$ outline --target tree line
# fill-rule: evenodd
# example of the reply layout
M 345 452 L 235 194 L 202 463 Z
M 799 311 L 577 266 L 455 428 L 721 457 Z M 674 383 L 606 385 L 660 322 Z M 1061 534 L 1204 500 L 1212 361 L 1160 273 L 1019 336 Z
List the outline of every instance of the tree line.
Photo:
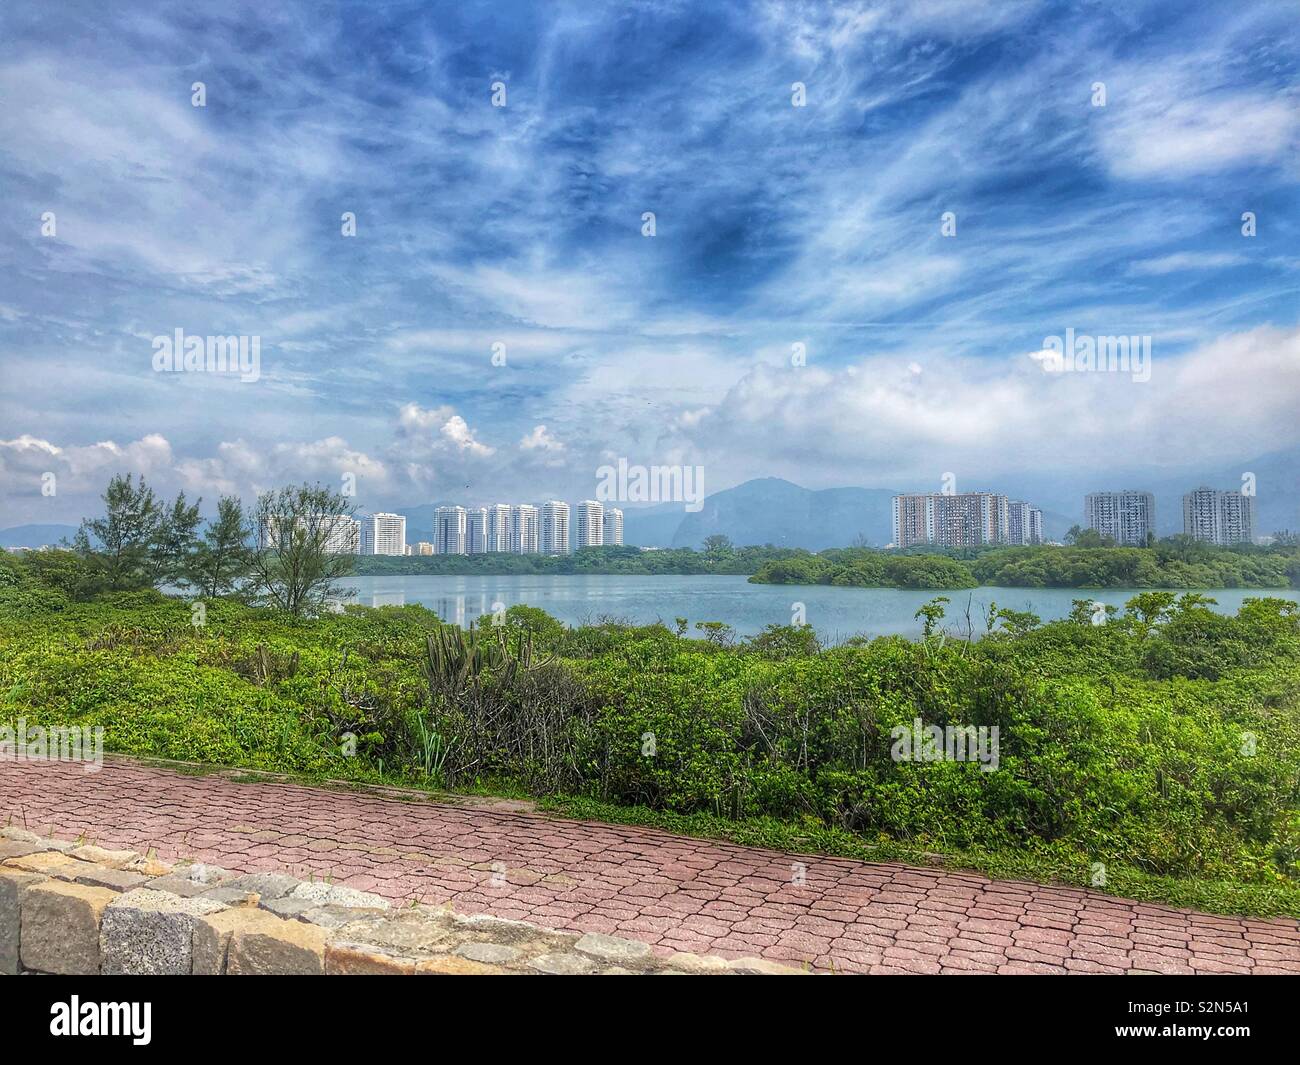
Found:
M 317 483 L 283 487 L 261 493 L 250 512 L 238 497 L 221 495 L 214 519 L 205 525 L 200 514 L 201 498 L 190 502 L 182 491 L 168 504 L 141 478 L 129 475 L 113 477 L 102 497 L 105 512 L 82 522 L 68 550 L 29 553 L 25 560 L 40 580 L 79 600 L 102 593 L 165 587 L 199 598 L 235 597 L 249 603 L 272 606 L 297 616 L 321 613 L 331 601 L 345 597 L 337 582 L 352 572 L 352 556 L 330 551 L 338 519 L 353 517 L 355 510 L 346 497 Z

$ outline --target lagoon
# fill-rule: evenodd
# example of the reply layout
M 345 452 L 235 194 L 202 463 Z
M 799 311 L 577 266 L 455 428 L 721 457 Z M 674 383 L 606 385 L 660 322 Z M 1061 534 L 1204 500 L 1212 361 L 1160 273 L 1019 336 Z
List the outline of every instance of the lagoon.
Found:
M 976 631 L 982 631 L 981 615 L 991 601 L 1012 609 L 1032 611 L 1046 621 L 1068 616 L 1073 599 L 1085 599 L 1122 607 L 1125 602 L 1145 589 L 1052 589 L 984 587 L 954 591 L 750 584 L 745 576 L 677 575 L 570 575 L 532 574 L 495 577 L 475 575 L 395 575 L 351 577 L 341 584 L 357 592 L 351 602 L 372 606 L 421 604 L 448 621 L 465 627 L 500 604 L 537 606 L 567 624 L 574 626 L 609 619 L 647 625 L 660 621 L 672 628 L 675 617 L 686 617 L 693 628 L 697 621 L 722 621 L 744 636 L 752 636 L 770 624 L 791 624 L 801 603 L 806 621 L 828 643 L 838 643 L 856 635 L 920 635 L 921 623 L 913 617 L 919 606 L 937 596 L 948 596 L 946 627 L 964 633 L 967 602 Z M 1216 610 L 1233 614 L 1246 598 L 1281 597 L 1297 601 L 1297 589 L 1218 589 L 1200 592 L 1217 601 Z

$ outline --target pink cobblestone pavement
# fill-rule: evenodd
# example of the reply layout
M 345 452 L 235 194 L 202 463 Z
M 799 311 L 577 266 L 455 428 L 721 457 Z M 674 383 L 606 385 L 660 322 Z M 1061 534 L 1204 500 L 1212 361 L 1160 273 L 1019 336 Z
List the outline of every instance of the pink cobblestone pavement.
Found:
M 1300 973 L 1300 922 L 1214 916 L 1125 900 L 1082 889 L 995 881 L 969 873 L 788 854 L 672 835 L 651 829 L 564 820 L 498 806 L 408 802 L 374 793 L 190 775 L 113 759 L 95 774 L 74 763 L 0 762 L 0 821 L 67 839 L 83 836 L 101 846 L 153 850 L 163 859 L 185 857 L 243 872 L 279 870 L 325 878 L 392 898 L 453 903 L 457 911 L 533 921 L 556 929 L 617 934 L 651 943 L 657 950 L 760 956 L 844 972 L 1120 973 L 1137 970 L 1177 973 Z M 806 883 L 792 883 L 795 862 L 806 865 Z

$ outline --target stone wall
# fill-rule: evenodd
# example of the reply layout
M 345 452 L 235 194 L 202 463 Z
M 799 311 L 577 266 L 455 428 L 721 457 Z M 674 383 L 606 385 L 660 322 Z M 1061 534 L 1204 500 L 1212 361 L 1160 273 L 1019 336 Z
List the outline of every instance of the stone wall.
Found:
M 733 960 L 689 954 L 657 955 L 644 943 L 604 935 L 557 932 L 526 923 L 415 905 L 395 907 L 379 896 L 342 886 L 271 872 L 243 874 L 195 863 L 166 864 L 141 854 L 43 838 L 16 827 L 0 828 L 0 973 L 222 975 L 271 974 L 335 975 L 684 974 L 795 974 L 801 971 L 758 958 Z

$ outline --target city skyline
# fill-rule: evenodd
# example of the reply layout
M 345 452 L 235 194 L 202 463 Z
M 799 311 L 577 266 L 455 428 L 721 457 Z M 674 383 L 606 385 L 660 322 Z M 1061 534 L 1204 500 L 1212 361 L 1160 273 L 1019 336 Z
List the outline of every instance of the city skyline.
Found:
M 321 20 L 312 5 L 233 3 L 229 12 L 117 10 L 70 0 L 68 30 L 55 34 L 40 8 L 10 4 L 0 74 L 6 203 L 0 226 L 0 488 L 6 525 L 72 521 L 89 510 L 112 472 L 144 473 L 164 493 L 251 495 L 270 484 L 352 479 L 380 511 L 489 484 L 509 497 L 587 499 L 597 469 L 616 460 L 704 467 L 714 492 L 768 475 L 810 486 L 931 484 L 944 469 L 996 490 L 1003 474 L 1045 507 L 1060 473 L 1132 483 L 1153 469 L 1184 478 L 1300 456 L 1298 115 L 1300 28 L 1284 6 L 1138 2 L 1082 12 L 1063 2 L 940 5 L 743 3 L 689 16 L 668 2 L 577 12 L 504 3 L 443 11 L 344 4 L 339 19 Z M 238 373 L 185 368 L 190 340 L 206 353 L 257 358 Z M 1120 340 L 1145 359 L 1137 370 L 1107 363 Z M 1064 338 L 1097 358 L 1050 359 Z

